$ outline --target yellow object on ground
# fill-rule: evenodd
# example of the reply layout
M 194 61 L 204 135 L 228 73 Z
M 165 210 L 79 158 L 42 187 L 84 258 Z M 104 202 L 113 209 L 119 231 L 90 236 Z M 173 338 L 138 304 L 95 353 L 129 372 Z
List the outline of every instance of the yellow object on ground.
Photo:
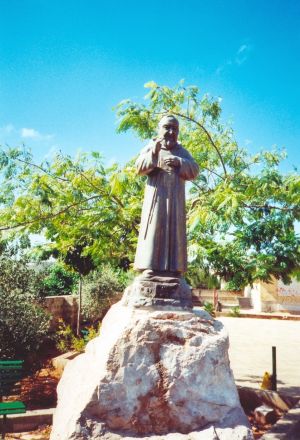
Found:
M 266 372 L 265 372 L 263 376 L 263 379 L 260 388 L 264 390 L 271 390 L 272 388 L 272 375 L 270 373 Z

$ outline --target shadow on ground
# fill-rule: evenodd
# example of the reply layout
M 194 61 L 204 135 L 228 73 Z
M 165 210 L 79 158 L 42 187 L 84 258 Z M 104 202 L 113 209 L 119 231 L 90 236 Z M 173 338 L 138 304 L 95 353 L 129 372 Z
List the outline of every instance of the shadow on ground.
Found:
M 237 385 L 244 386 L 248 386 L 259 389 L 263 378 L 257 375 L 247 375 L 249 376 L 244 376 L 241 380 L 241 378 L 235 380 Z M 277 388 L 278 392 L 285 394 L 289 396 L 296 397 L 300 399 L 300 383 L 299 386 L 287 386 L 283 381 L 279 380 L 277 380 Z

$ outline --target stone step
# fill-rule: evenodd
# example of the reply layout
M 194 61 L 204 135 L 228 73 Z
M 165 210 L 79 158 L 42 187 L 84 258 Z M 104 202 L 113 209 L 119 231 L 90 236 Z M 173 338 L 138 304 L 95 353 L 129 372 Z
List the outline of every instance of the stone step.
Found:
M 244 297 L 243 292 L 239 291 L 235 292 L 233 291 L 221 290 L 217 290 L 219 297 L 225 296 L 238 297 Z M 212 296 L 214 295 L 214 291 L 213 290 L 205 289 L 192 289 L 192 291 L 193 295 L 198 296 Z
M 225 304 L 221 302 L 222 306 L 222 310 L 224 311 L 225 310 L 229 310 L 235 307 L 239 307 L 239 303 L 225 303 Z
M 238 298 L 235 298 L 231 296 L 225 296 L 221 297 L 218 297 L 218 301 L 225 304 L 228 303 L 233 303 L 237 305 L 239 305 L 239 303 Z M 214 302 L 214 297 L 205 295 L 206 296 L 199 296 L 198 299 L 202 302 Z
M 230 298 L 234 299 L 243 298 L 245 297 L 241 294 L 231 294 L 227 292 L 219 292 L 218 294 L 218 298 L 222 299 L 223 298 Z M 214 298 L 214 294 L 209 292 L 196 292 L 192 291 L 193 296 L 198 297 L 203 297 Z

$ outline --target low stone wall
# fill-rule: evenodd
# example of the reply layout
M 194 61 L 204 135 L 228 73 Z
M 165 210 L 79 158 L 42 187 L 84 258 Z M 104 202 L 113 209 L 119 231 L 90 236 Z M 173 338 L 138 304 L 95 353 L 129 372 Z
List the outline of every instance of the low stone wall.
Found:
M 198 295 L 204 295 L 213 294 L 214 290 L 214 289 L 196 288 L 192 288 L 192 292 Z M 219 289 L 217 289 L 215 290 L 219 293 L 235 295 L 240 295 L 241 293 L 241 291 L 231 291 Z
M 66 295 L 62 296 L 50 296 L 46 297 L 43 305 L 44 309 L 50 313 L 52 317 L 50 327 L 51 332 L 57 330 L 59 319 L 63 319 L 66 323 L 71 325 L 74 329 L 76 327 L 78 308 L 77 297 L 72 295 Z
M 193 296 L 201 298 L 202 297 L 214 297 L 214 289 L 194 288 L 192 288 L 192 292 Z M 220 289 L 216 289 L 216 291 L 219 297 L 223 297 L 230 296 L 234 298 L 236 298 L 242 295 L 242 291 L 229 291 Z

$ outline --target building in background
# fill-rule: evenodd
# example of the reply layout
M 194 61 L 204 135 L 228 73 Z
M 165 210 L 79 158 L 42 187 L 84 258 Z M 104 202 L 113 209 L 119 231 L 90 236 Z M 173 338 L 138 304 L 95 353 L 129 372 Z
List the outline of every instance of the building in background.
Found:
M 290 285 L 286 285 L 280 280 L 273 278 L 271 283 L 266 283 L 261 281 L 253 284 L 253 287 L 247 286 L 245 289 L 245 297 L 251 298 L 252 306 L 255 311 L 262 312 L 282 312 L 286 311 L 292 313 L 300 313 L 300 282 L 295 280 L 294 279 Z

